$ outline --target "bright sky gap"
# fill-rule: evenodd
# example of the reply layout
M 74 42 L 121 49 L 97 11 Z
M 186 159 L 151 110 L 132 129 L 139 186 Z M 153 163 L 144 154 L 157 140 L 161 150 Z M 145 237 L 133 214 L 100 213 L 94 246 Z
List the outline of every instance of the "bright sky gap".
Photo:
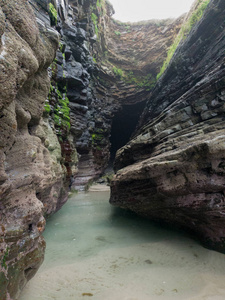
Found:
M 135 22 L 144 20 L 157 19 L 161 19 L 178 17 L 184 13 L 188 12 L 190 8 L 194 1 L 195 0 L 136 0 L 109 0 L 112 4 L 115 10 L 114 18 L 120 21 L 127 22 Z

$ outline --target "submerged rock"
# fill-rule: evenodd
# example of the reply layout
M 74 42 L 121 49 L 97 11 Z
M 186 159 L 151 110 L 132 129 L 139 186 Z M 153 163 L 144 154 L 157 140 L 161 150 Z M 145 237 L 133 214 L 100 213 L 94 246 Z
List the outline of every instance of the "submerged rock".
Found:
M 225 40 L 224 14 L 225 8 L 225 1 L 211 1 L 208 6 L 201 21 L 195 25 L 189 35 L 178 48 L 169 66 L 152 93 L 140 121 L 139 127 L 134 138 L 126 145 L 117 152 L 115 163 L 116 174 L 111 184 L 111 204 L 132 210 L 142 215 L 152 219 L 166 222 L 189 229 L 196 233 L 205 245 L 221 252 L 225 252 L 225 200 L 224 196 L 225 180 L 224 174 L 225 148 L 224 140 L 225 136 L 224 108 L 225 82 L 225 66 L 224 62 Z

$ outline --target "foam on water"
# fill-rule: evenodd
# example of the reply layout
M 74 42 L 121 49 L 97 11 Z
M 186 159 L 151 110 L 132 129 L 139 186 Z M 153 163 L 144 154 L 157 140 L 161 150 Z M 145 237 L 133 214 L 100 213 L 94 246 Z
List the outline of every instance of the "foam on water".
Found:
M 71 197 L 61 210 L 48 220 L 45 235 L 47 245 L 45 261 L 35 277 L 29 282 L 22 294 L 20 300 L 78 300 L 82 299 L 105 300 L 180 300 L 184 299 L 197 300 L 225 300 L 225 259 L 224 255 L 204 248 L 195 241 L 182 233 L 163 228 L 128 212 L 113 208 L 108 202 L 109 192 L 90 192 L 88 193 L 80 193 Z

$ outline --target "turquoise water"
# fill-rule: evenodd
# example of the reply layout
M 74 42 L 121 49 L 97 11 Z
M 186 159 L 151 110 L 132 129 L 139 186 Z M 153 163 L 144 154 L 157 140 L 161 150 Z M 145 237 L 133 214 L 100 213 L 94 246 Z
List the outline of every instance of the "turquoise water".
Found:
M 220 300 L 225 299 L 225 262 L 224 255 L 204 248 L 195 241 L 182 233 L 158 226 L 131 213 L 112 207 L 108 202 L 109 192 L 90 192 L 73 195 L 60 211 L 48 220 L 46 230 L 44 234 L 47 244 L 45 260 L 42 266 L 34 278 L 30 281 L 21 295 L 20 300 L 73 300 L 85 299 L 104 300 L 148 300 L 163 299 Z

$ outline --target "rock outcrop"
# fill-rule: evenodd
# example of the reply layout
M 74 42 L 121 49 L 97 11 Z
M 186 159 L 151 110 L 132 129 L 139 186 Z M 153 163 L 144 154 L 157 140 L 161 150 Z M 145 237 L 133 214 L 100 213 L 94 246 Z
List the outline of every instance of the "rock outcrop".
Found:
M 110 138 L 113 118 L 118 111 L 123 111 L 124 105 L 141 105 L 136 109 L 141 113 L 143 106 L 152 87 L 155 83 L 155 78 L 166 55 L 167 49 L 172 43 L 181 25 L 183 17 L 177 20 L 153 21 L 142 24 L 121 24 L 112 20 L 113 9 L 109 1 L 70 1 L 68 7 L 67 2 L 58 1 L 58 8 L 59 16 L 55 26 L 61 35 L 60 48 L 57 53 L 55 70 L 53 86 L 56 94 L 65 92 L 65 86 L 70 109 L 71 141 L 76 147 L 79 159 L 78 166 L 78 172 L 67 166 L 69 176 L 75 174 L 75 180 L 73 186 L 77 189 L 83 189 L 89 182 L 103 173 L 108 164 L 110 157 L 110 148 L 114 138 Z M 57 115 L 55 98 L 50 96 L 49 103 L 51 108 L 50 115 L 54 121 Z M 141 50 L 142 55 L 138 56 L 138 49 Z M 62 128 L 56 124 L 58 128 L 62 133 Z M 38 16 L 41 9 L 36 9 Z M 44 12 L 41 17 L 44 18 Z
M 59 209 L 68 197 L 64 187 L 65 168 L 61 164 L 61 150 L 60 145 L 47 119 L 42 117 L 44 105 L 49 91 L 50 82 L 48 72 L 48 68 L 55 56 L 55 52 L 58 47 L 59 36 L 57 32 L 40 21 L 36 23 L 33 11 L 27 1 L 1 0 L 0 6 L 0 121 L 0 202 L 0 253 L 1 257 L 0 274 L 0 300 L 17 299 L 19 291 L 36 272 L 43 260 L 45 243 L 41 234 L 45 226 L 44 216 L 52 213 Z
M 166 71 L 153 91 L 140 120 L 139 126 L 133 139 L 117 152 L 115 163 L 116 174 L 111 185 L 111 195 L 110 204 L 124 208 L 128 208 L 146 217 L 186 228 L 197 234 L 205 245 L 221 252 L 225 252 L 225 181 L 224 177 L 225 147 L 224 141 L 225 135 L 224 109 L 225 93 L 225 63 L 224 59 L 225 47 L 225 33 L 224 18 L 225 4 L 223 0 L 211 0 L 202 18 L 192 29 L 190 33 L 177 49 Z

